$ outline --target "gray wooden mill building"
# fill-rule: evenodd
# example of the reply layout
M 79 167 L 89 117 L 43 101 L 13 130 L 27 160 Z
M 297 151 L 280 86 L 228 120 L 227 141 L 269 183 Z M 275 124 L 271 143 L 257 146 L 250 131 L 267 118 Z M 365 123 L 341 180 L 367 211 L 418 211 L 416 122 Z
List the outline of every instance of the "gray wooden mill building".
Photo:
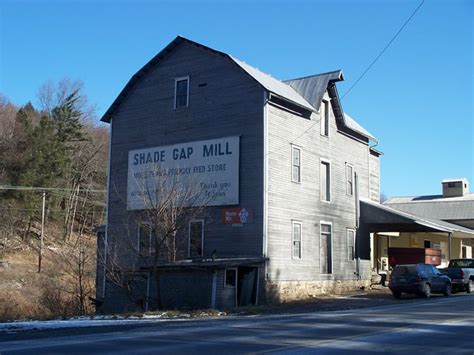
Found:
M 113 311 L 156 308 L 158 299 L 161 307 L 225 308 L 274 300 L 280 301 L 302 298 L 325 292 L 338 292 L 368 284 L 371 275 L 369 234 L 360 232 L 358 217 L 358 197 L 379 201 L 379 152 L 372 147 L 376 139 L 343 110 L 336 86 L 344 78 L 341 70 L 284 81 L 280 81 L 233 57 L 182 37 L 177 37 L 133 76 L 101 120 L 110 124 L 110 160 L 106 233 L 99 243 L 97 295 L 105 311 Z M 189 209 L 207 204 L 176 232 L 180 243 L 173 259 L 163 258 L 161 251 L 152 250 L 146 240 L 151 234 L 143 211 L 149 208 L 141 188 L 157 178 L 180 176 L 192 181 L 208 199 L 196 198 Z M 164 198 L 154 194 L 147 194 L 153 200 Z M 157 269 L 161 275 L 158 279 L 153 274 Z

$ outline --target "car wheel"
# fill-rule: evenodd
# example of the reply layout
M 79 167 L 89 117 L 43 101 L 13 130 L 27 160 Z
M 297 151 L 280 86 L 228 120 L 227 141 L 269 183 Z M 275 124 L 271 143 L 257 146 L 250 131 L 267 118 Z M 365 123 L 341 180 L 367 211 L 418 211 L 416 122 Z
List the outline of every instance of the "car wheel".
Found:
M 425 284 L 423 289 L 422 296 L 426 298 L 430 298 L 431 296 L 431 286 L 429 284 Z
M 468 284 L 466 286 L 466 292 L 469 293 L 473 293 L 474 291 L 474 283 L 472 279 L 471 278 L 468 282 Z
M 399 299 L 401 298 L 401 292 L 397 291 L 392 291 L 392 294 L 394 298 Z
M 445 297 L 446 296 L 450 296 L 451 294 L 452 288 L 450 283 L 446 283 L 446 285 L 443 293 Z

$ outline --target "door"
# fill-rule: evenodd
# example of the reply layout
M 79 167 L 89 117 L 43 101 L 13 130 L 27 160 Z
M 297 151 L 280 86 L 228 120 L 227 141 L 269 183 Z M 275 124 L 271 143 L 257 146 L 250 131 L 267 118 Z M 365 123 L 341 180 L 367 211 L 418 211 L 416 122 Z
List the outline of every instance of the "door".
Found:
M 255 267 L 239 267 L 237 274 L 238 274 L 237 301 L 238 306 L 255 305 L 257 300 L 258 274 L 258 269 Z

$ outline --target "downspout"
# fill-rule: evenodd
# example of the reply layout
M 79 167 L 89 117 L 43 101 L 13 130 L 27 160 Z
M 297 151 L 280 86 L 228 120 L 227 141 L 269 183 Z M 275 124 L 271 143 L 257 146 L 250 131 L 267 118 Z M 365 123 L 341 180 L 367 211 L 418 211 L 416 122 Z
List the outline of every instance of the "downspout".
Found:
M 359 193 L 358 176 L 357 172 L 354 172 L 355 194 L 354 192 L 355 198 L 355 214 L 356 236 L 356 253 L 357 257 L 356 262 L 356 270 L 355 274 L 358 280 L 360 280 L 360 228 L 359 230 L 360 224 L 360 208 Z

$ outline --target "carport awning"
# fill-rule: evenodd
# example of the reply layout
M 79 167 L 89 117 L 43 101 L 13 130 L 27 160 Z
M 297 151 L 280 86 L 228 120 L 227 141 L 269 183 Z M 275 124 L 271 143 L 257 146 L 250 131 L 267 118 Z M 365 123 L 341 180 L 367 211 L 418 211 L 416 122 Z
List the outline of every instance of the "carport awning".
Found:
M 379 232 L 438 232 L 451 233 L 454 238 L 470 238 L 474 239 L 474 230 L 443 221 L 434 219 L 429 219 L 420 217 L 393 209 L 389 207 L 364 198 L 360 198 L 360 222 L 364 224 L 369 231 L 374 233 Z

